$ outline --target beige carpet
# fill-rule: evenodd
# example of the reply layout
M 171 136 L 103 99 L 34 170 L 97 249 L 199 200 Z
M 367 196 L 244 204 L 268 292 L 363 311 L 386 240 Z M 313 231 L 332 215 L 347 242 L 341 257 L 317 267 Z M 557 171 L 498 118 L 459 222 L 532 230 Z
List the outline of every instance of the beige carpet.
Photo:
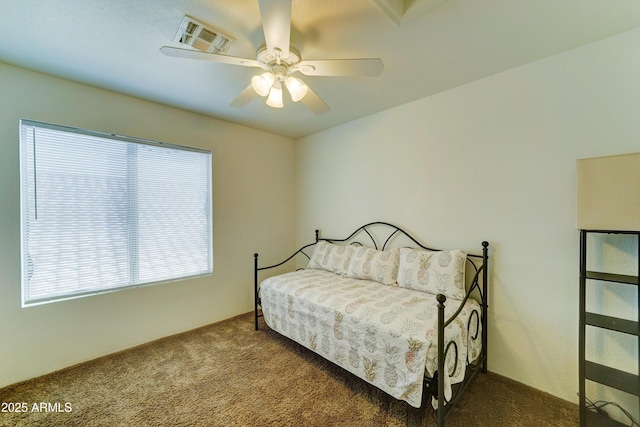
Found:
M 393 398 L 293 342 L 267 329 L 254 332 L 252 314 L 247 314 L 186 333 L 170 337 L 0 390 L 0 402 L 25 402 L 29 410 L 25 413 L 0 413 L 0 425 L 5 426 L 391 426 L 435 426 L 434 410 L 415 409 Z M 447 422 L 447 426 L 576 426 L 578 422 L 578 406 L 489 372 L 478 375 Z M 47 409 L 51 412 L 34 412 L 34 402 L 37 409 Z

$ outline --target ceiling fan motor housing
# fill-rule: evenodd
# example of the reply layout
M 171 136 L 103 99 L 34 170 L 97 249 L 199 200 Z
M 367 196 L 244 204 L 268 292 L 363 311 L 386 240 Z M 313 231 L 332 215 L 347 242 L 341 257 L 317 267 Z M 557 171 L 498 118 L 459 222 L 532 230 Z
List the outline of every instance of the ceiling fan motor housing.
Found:
M 272 68 L 277 65 L 285 66 L 287 69 L 295 65 L 300 62 L 301 58 L 300 54 L 295 48 L 291 47 L 289 49 L 289 54 L 285 57 L 272 53 L 267 50 L 266 46 L 262 46 L 258 51 L 256 57 L 257 61 L 261 63 L 270 68 Z M 279 50 L 278 53 L 282 53 Z

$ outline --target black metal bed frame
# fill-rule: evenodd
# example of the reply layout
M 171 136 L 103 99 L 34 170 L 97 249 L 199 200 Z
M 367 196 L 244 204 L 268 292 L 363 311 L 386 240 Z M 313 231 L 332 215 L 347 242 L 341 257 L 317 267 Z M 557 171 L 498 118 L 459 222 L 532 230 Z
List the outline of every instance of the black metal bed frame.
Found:
M 488 241 L 482 241 L 482 255 L 472 254 L 467 254 L 467 261 L 472 267 L 475 272 L 464 298 L 457 311 L 445 321 L 445 308 L 446 296 L 442 294 L 437 294 L 438 328 L 438 369 L 432 378 L 424 377 L 424 386 L 423 407 L 428 396 L 432 396 L 437 399 L 437 427 L 444 427 L 445 421 L 476 374 L 480 371 L 487 374 L 488 290 Z M 478 325 L 482 323 L 482 348 L 479 356 L 473 361 L 467 360 L 466 374 L 463 381 L 455 386 L 455 393 L 450 400 L 446 401 L 444 390 L 444 381 L 438 381 L 438 372 L 443 372 L 446 358 L 450 350 L 455 351 L 455 359 L 457 364 L 458 347 L 452 340 L 444 346 L 444 329 L 458 316 L 467 300 L 475 293 L 481 306 L 482 316 L 474 310 L 471 315 L 467 327 L 467 339 L 476 340 L 478 336 Z M 263 316 L 259 310 L 261 306 L 261 301 L 258 283 L 258 272 L 282 266 L 301 253 L 309 260 L 310 256 L 305 251 L 320 241 L 337 242 L 347 244 L 364 245 L 354 238 L 364 232 L 376 250 L 384 250 L 392 239 L 399 235 L 403 235 L 420 248 L 431 251 L 440 250 L 427 247 L 401 228 L 386 222 L 377 221 L 369 223 L 360 227 L 347 237 L 342 239 L 321 238 L 319 230 L 315 230 L 315 242 L 303 246 L 283 261 L 273 265 L 262 267 L 258 267 L 258 254 L 254 253 L 254 308 L 255 330 L 259 329 L 258 319 Z M 390 227 L 389 235 L 381 246 L 368 229 L 379 226 Z M 470 329 L 475 319 L 476 333 L 473 337 Z M 483 260 L 480 266 L 476 265 L 475 260 Z

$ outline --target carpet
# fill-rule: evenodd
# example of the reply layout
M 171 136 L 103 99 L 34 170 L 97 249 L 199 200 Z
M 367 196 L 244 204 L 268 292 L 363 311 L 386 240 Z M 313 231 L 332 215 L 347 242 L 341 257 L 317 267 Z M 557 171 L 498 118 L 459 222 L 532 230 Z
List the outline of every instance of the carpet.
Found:
M 0 399 L 4 412 L 0 412 L 0 426 L 308 426 L 435 426 L 435 414 L 429 405 L 418 409 L 395 399 L 303 347 L 263 326 L 257 333 L 253 329 L 253 317 L 250 313 L 187 332 L 165 338 L 25 382 L 0 389 Z M 493 373 L 479 373 L 447 421 L 447 425 L 463 427 L 577 426 L 579 417 L 576 405 Z

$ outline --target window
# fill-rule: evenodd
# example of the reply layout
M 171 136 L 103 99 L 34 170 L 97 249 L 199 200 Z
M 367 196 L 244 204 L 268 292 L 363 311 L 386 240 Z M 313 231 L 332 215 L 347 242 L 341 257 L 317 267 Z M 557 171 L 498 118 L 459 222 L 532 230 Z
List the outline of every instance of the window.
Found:
M 21 167 L 22 305 L 27 306 L 212 273 L 213 267 L 212 245 L 211 176 L 211 152 L 168 144 L 53 125 L 26 120 L 20 120 Z

